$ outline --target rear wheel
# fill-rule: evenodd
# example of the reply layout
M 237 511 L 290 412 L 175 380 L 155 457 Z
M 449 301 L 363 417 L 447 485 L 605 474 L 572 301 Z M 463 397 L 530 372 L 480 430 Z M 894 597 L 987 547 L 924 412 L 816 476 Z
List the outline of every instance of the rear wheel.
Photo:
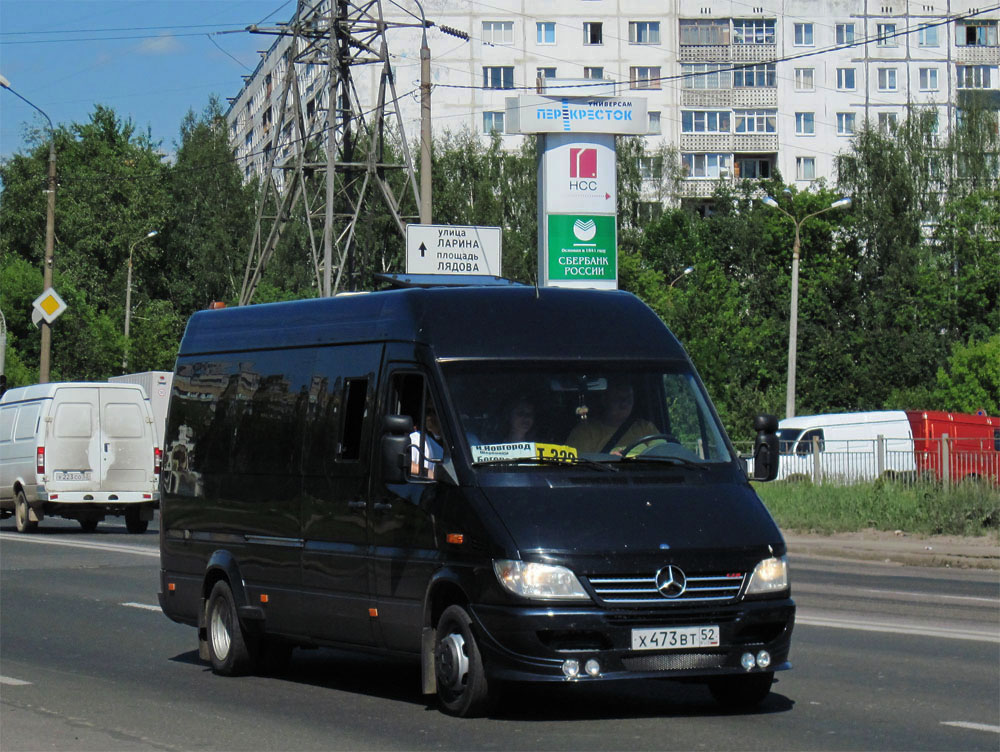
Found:
M 18 490 L 15 499 L 15 516 L 16 530 L 20 533 L 28 533 L 33 532 L 37 529 L 38 523 L 29 519 L 29 505 L 23 490 Z
M 134 534 L 140 534 L 145 533 L 148 528 L 149 521 L 141 518 L 141 510 L 138 508 L 127 508 L 125 515 L 126 527 L 128 532 Z
M 709 690 L 717 702 L 725 708 L 735 710 L 749 710 L 760 704 L 766 697 L 770 691 L 774 675 L 773 671 L 739 676 L 727 676 L 714 678 L 708 683 Z
M 89 533 L 96 531 L 100 520 L 94 519 L 80 519 L 79 523 L 83 531 Z
M 435 653 L 435 668 L 438 697 L 444 710 L 449 714 L 461 717 L 476 717 L 487 712 L 491 704 L 489 688 L 480 652 L 471 628 L 472 622 L 467 612 L 461 606 L 452 605 L 443 612 L 437 626 Z
M 229 586 L 225 581 L 219 580 L 213 587 L 208 600 L 206 616 L 209 656 L 214 672 L 227 676 L 236 676 L 248 673 L 252 667 L 251 653 L 248 645 L 247 634 L 240 623 L 233 595 Z

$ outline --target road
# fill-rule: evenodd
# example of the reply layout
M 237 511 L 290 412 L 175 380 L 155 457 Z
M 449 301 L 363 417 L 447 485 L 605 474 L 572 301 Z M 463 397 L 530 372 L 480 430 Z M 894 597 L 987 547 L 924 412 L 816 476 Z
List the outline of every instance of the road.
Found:
M 517 687 L 489 719 L 459 720 L 441 714 L 420 695 L 417 665 L 330 650 L 297 651 L 289 668 L 275 677 L 218 678 L 197 657 L 194 629 L 169 622 L 156 606 L 158 556 L 156 535 L 129 536 L 113 517 L 93 534 L 84 534 L 75 523 L 46 520 L 36 535 L 16 535 L 10 520 L 0 524 L 0 750 L 193 750 L 432 749 L 563 750 L 654 749 L 997 750 L 1000 745 L 1000 574 L 985 571 L 890 566 L 791 556 L 793 593 L 800 609 L 791 659 L 796 668 L 783 674 L 758 713 L 722 714 L 703 687 L 663 681 Z

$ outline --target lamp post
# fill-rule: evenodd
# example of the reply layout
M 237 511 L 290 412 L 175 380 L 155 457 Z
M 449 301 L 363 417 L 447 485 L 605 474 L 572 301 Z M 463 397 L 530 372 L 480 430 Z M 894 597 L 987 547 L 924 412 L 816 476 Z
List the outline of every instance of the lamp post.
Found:
M 694 271 L 694 266 L 688 266 L 670 283 L 668 287 L 671 288 L 678 282 L 685 277 L 690 274 Z
M 767 206 L 779 210 L 793 221 L 795 229 L 792 260 L 792 269 L 787 378 L 786 387 L 786 406 L 785 415 L 787 419 L 795 416 L 796 365 L 797 347 L 798 289 L 800 246 L 800 229 L 803 223 L 807 220 L 831 210 L 849 206 L 851 202 L 851 197 L 844 197 L 817 211 L 808 214 L 799 219 L 779 205 L 775 199 L 766 195 L 762 202 Z
M 421 173 L 419 214 L 421 224 L 430 224 L 432 220 L 431 110 L 430 52 L 427 39 L 427 22 L 422 5 L 418 0 L 414 0 L 418 7 L 421 16 L 422 38 L 420 50 L 420 95 L 421 117 Z
M 45 254 L 43 268 L 43 292 L 51 288 L 54 259 L 54 221 L 56 178 L 56 160 L 54 127 L 48 115 L 36 105 L 11 88 L 10 81 L 0 74 L 0 87 L 6 89 L 40 113 L 48 121 L 50 141 L 49 146 L 48 169 L 47 208 L 45 246 Z M 41 331 L 39 370 L 39 383 L 48 383 L 50 374 L 51 336 L 51 325 L 43 319 L 40 323 Z
M 131 305 L 132 273 L 133 264 L 132 264 L 134 248 L 143 241 L 158 235 L 157 231 L 153 230 L 137 240 L 130 245 L 128 260 L 127 272 L 126 295 L 124 330 L 125 343 L 122 364 L 122 374 L 127 373 L 127 367 L 129 351 L 129 340 Z

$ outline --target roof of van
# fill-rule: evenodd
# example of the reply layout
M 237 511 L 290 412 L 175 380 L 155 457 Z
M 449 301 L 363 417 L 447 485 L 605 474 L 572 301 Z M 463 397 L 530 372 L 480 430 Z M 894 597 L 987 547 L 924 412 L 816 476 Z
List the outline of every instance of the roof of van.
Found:
M 104 389 L 124 389 L 139 390 L 142 397 L 145 398 L 145 393 L 138 384 L 99 382 L 52 382 L 8 389 L 0 398 L 0 403 L 6 404 L 21 401 L 51 398 L 58 389 L 69 387 L 98 387 Z
M 429 345 L 438 359 L 491 358 L 627 358 L 669 359 L 686 358 L 683 348 L 651 309 L 627 292 L 523 287 L 464 287 L 456 288 L 403 289 L 197 312 L 189 320 L 180 348 L 180 356 L 219 352 L 389 340 L 419 342 Z
M 904 421 L 908 420 L 906 412 L 898 410 L 878 411 L 843 413 L 838 413 L 798 416 L 784 419 L 779 421 L 779 429 L 786 428 L 808 428 L 826 426 L 857 424 L 882 423 Z

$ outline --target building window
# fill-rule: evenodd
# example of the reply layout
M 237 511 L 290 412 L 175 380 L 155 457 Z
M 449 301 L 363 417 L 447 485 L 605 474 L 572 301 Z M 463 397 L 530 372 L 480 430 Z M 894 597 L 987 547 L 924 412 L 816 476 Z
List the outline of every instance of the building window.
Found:
M 815 157 L 796 157 L 796 180 L 815 180 Z
M 938 47 L 938 26 L 924 26 L 919 28 L 918 33 L 918 44 L 922 47 Z
M 659 44 L 660 39 L 659 28 L 659 22 L 644 21 L 638 22 L 629 22 L 629 42 L 633 44 Z
M 662 177 L 663 157 L 650 157 L 644 156 L 638 158 L 638 167 L 641 179 L 659 179 Z
M 735 161 L 735 171 L 736 177 L 744 179 L 766 179 L 771 177 L 771 163 L 769 159 L 755 158 L 742 158 Z
M 855 113 L 848 113 L 842 112 L 837 114 L 837 131 L 838 135 L 852 135 L 855 130 L 855 126 L 856 118 Z
M 897 91 L 897 72 L 895 68 L 879 68 L 877 72 L 878 91 Z
M 501 111 L 487 111 L 483 113 L 483 134 L 490 134 L 494 132 L 500 133 L 504 133 L 504 121 L 505 113 Z
M 684 77 L 682 87 L 686 89 L 728 89 L 731 85 L 731 66 L 727 64 L 707 63 L 696 63 L 694 64 L 682 64 L 682 73 Z
M 735 19 L 733 23 L 733 44 L 745 45 L 756 44 L 775 44 L 775 21 L 763 19 Z
M 630 89 L 661 89 L 660 81 L 661 75 L 659 66 L 634 66 L 630 68 Z
M 557 74 L 557 69 L 554 67 L 537 67 L 536 70 L 536 77 L 540 79 L 552 78 L 556 78 Z
M 776 88 L 776 68 L 774 63 L 753 65 L 739 68 L 733 71 L 733 88 Z
M 662 134 L 661 125 L 660 111 L 648 111 L 648 134 Z
M 729 171 L 730 155 L 726 154 L 682 154 L 682 167 L 689 178 L 718 178 Z
M 876 46 L 881 47 L 892 47 L 897 46 L 896 35 L 896 24 L 881 23 L 876 25 Z
M 483 66 L 483 88 L 492 89 L 512 89 L 514 86 L 514 66 Z
M 245 136 L 244 143 L 245 147 L 250 148 L 253 142 L 254 132 L 252 127 Z
M 795 112 L 795 130 L 797 135 L 814 135 L 814 112 Z
M 855 79 L 855 68 L 837 68 L 837 88 L 840 90 L 853 90 L 856 88 Z
M 584 45 L 599 45 L 603 44 L 603 22 L 585 22 L 583 25 Z
M 991 66 L 965 66 L 959 65 L 957 68 L 957 87 L 960 89 L 987 89 L 991 88 Z
M 795 91 L 813 91 L 815 87 L 814 82 L 814 68 L 796 68 L 794 72 Z
M 794 45 L 799 46 L 813 46 L 813 23 L 794 23 Z
M 897 113 L 893 112 L 879 112 L 877 121 L 879 128 L 885 131 L 894 130 L 897 124 Z
M 686 110 L 681 112 L 682 118 L 682 133 L 730 133 L 730 111 L 694 111 Z
M 584 79 L 601 80 L 604 78 L 604 67 L 584 67 Z
M 746 133 L 776 133 L 776 110 L 736 110 L 734 114 L 735 124 L 735 132 L 739 134 Z
M 937 91 L 939 87 L 938 84 L 938 70 L 935 68 L 919 68 L 919 87 L 921 91 Z
M 997 21 L 976 21 L 960 21 L 956 26 L 956 45 L 961 46 L 998 46 L 998 28 Z
M 841 24 L 836 24 L 836 45 L 846 45 L 853 44 L 855 40 L 855 24 L 851 23 L 845 23 Z
M 680 45 L 729 45 L 730 29 L 728 20 L 704 20 L 680 19 Z
M 543 45 L 548 45 L 555 44 L 555 22 L 536 22 L 536 30 L 537 44 Z
M 484 21 L 482 24 L 482 38 L 484 43 L 496 45 L 509 45 L 513 44 L 513 21 Z

